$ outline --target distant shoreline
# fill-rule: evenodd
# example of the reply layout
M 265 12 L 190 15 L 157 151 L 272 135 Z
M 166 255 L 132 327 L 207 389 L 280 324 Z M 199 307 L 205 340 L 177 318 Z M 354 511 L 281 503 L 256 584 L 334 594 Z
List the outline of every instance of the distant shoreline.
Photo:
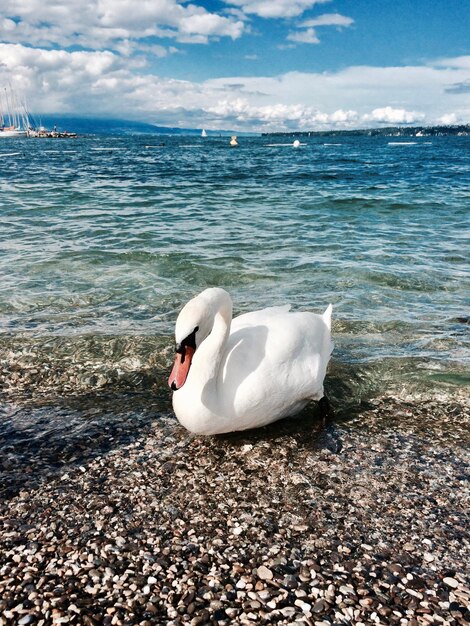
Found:
M 421 126 L 405 127 L 394 126 L 383 128 L 377 128 L 342 130 L 306 131 L 291 131 L 265 132 L 260 135 L 269 137 L 280 136 L 310 137 L 315 136 L 323 137 L 328 136 L 368 136 L 399 137 L 423 137 L 446 136 L 470 136 L 470 124 L 463 125 L 443 126 L 431 126 L 425 127 Z
M 324 130 L 290 130 L 266 132 L 254 132 L 230 129 L 216 130 L 206 128 L 208 138 L 223 137 L 234 134 L 245 137 L 326 137 L 359 136 L 410 137 L 459 136 L 470 136 L 470 124 L 461 124 L 459 125 L 415 126 L 390 126 L 382 128 L 359 128 L 347 130 L 328 129 Z M 71 130 L 81 135 L 122 135 L 137 134 L 146 135 L 201 136 L 202 128 L 190 128 L 168 127 L 133 120 L 78 117 L 50 114 L 39 116 L 34 114 L 32 118 L 37 118 L 47 128 L 57 127 L 58 130 Z

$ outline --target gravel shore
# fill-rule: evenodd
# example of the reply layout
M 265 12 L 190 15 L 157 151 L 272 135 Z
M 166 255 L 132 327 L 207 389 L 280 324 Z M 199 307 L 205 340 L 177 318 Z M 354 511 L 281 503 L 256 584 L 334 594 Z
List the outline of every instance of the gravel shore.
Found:
M 169 415 L 160 415 L 148 408 L 119 421 L 119 429 L 103 418 L 82 439 L 74 438 L 60 449 L 45 438 L 34 448 L 25 446 L 23 457 L 14 456 L 18 450 L 8 449 L 0 462 L 2 497 L 0 505 L 0 625 L 15 624 L 151 625 L 156 624 L 303 624 L 323 626 L 334 624 L 460 625 L 470 623 L 468 484 L 469 411 L 463 402 L 427 401 L 410 403 L 385 397 L 362 407 L 351 419 L 324 422 L 307 414 L 257 431 L 215 438 L 193 438 Z

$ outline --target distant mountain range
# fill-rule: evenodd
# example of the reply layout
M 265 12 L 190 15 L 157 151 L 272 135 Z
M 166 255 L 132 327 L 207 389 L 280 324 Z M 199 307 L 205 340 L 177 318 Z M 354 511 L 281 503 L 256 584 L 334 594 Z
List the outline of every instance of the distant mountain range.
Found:
M 200 134 L 202 130 L 164 127 L 136 121 L 118 119 L 100 118 L 87 118 L 48 114 L 49 115 L 31 115 L 37 124 L 45 127 L 51 130 L 55 125 L 58 130 L 64 131 L 75 132 L 81 134 L 187 134 Z
M 147 123 L 135 121 L 118 119 L 98 118 L 87 118 L 48 114 L 46 115 L 34 115 L 33 113 L 32 117 L 36 125 L 41 125 L 48 129 L 53 129 L 55 126 L 60 131 L 74 132 L 80 134 L 110 134 L 114 135 L 143 134 L 200 135 L 203 129 L 194 129 L 159 126 Z M 250 133 L 237 132 L 229 130 L 219 131 L 206 130 L 209 136 L 214 136 L 236 134 L 241 135 L 254 134 Z

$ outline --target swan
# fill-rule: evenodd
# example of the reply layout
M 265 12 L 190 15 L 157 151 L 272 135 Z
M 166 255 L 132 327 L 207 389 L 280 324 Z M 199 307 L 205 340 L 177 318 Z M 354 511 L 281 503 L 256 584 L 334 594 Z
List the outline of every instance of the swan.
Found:
M 311 399 L 320 400 L 323 396 L 323 382 L 333 346 L 330 333 L 332 305 L 321 315 L 308 312 L 289 312 L 290 305 L 268 308 L 244 314 L 232 319 L 232 299 L 226 291 L 220 288 L 208 288 L 191 300 L 180 311 L 175 327 L 176 357 L 168 382 L 173 392 L 173 408 L 179 422 L 188 430 L 196 434 L 210 435 L 259 427 L 299 412 Z

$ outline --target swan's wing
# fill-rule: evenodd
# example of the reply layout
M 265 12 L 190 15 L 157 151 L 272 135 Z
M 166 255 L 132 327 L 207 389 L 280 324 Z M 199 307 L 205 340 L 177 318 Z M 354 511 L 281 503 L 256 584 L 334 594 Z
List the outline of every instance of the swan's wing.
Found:
M 323 396 L 323 381 L 331 350 L 330 332 L 323 316 L 308 312 L 288 312 L 288 307 L 275 307 L 236 318 L 226 345 L 222 373 L 218 388 L 223 397 L 224 407 L 227 413 L 246 419 L 244 429 L 256 424 L 266 423 L 267 417 L 288 415 L 306 402 L 309 398 L 318 399 Z
M 258 325 L 263 324 L 267 320 L 275 316 L 289 312 L 291 305 L 289 304 L 271 307 L 243 314 L 234 318 L 231 327 L 232 332 L 237 329 L 249 325 Z

